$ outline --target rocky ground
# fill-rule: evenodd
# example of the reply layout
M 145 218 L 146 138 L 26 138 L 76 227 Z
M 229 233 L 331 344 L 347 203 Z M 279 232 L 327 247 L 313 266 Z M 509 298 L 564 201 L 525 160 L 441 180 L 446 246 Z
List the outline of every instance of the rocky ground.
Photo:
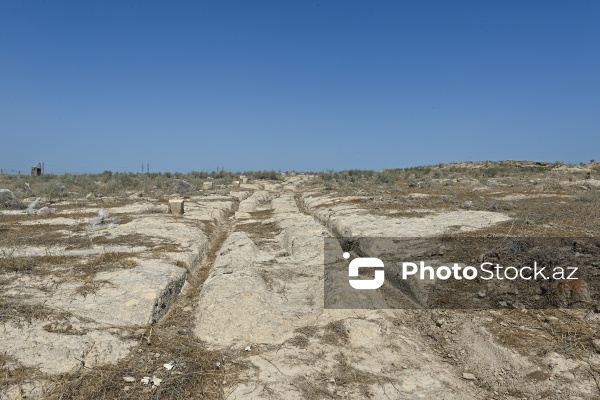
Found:
M 184 216 L 171 214 L 164 194 L 150 191 L 129 192 L 127 196 L 83 196 L 52 203 L 43 198 L 35 208 L 49 207 L 41 213 L 2 209 L 0 219 L 0 398 L 172 398 L 287 399 L 291 398 L 450 399 L 600 399 L 600 316 L 597 304 L 598 258 L 581 255 L 591 269 L 585 306 L 529 309 L 509 303 L 492 310 L 456 310 L 446 306 L 433 309 L 324 309 L 324 251 L 343 254 L 344 241 L 325 242 L 324 238 L 476 236 L 487 237 L 527 236 L 596 239 L 600 232 L 600 184 L 589 167 L 547 168 L 526 174 L 512 174 L 481 180 L 440 165 L 427 178 L 411 177 L 405 182 L 378 185 L 336 181 L 310 175 L 292 174 L 280 180 L 255 180 L 245 184 L 199 190 L 186 198 Z M 363 244 L 354 254 L 369 255 L 371 249 Z

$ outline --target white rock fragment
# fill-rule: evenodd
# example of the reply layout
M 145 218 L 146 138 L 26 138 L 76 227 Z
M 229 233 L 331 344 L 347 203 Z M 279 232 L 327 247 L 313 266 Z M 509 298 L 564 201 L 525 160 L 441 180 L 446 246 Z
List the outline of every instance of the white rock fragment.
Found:
M 146 376 L 141 379 L 141 383 L 145 385 L 152 384 L 152 386 L 159 386 L 161 383 L 162 381 L 163 380 L 155 376 L 150 377 Z
M 51 211 L 52 210 L 48 207 L 43 207 L 38 210 L 37 211 L 37 215 L 45 215 L 50 213 Z
M 163 364 L 163 367 L 167 370 L 172 370 L 174 368 L 174 364 L 172 363 L 167 363 Z
M 103 208 L 98 211 L 98 216 L 89 221 L 89 225 L 92 227 L 96 227 L 105 223 L 108 218 L 110 214 L 106 209 Z
M 135 378 L 131 376 L 127 376 L 123 377 L 123 379 L 125 382 L 131 383 L 135 382 Z
M 244 350 L 247 352 L 250 352 L 251 350 L 251 346 L 249 345 L 250 346 L 246 346 Z
M 27 215 L 37 215 L 41 216 L 46 215 L 55 211 L 55 209 L 50 208 L 46 206 L 39 209 L 35 209 L 35 207 L 38 203 L 40 199 L 39 196 L 37 199 L 32 202 L 26 210 Z

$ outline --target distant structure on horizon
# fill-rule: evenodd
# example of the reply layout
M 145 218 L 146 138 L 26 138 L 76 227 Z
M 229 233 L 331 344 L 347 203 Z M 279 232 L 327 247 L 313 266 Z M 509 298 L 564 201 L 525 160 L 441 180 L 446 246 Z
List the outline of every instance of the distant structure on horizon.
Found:
M 31 168 L 31 176 L 41 176 L 42 174 L 42 164 L 40 163 L 37 164 L 39 165 L 32 167 Z

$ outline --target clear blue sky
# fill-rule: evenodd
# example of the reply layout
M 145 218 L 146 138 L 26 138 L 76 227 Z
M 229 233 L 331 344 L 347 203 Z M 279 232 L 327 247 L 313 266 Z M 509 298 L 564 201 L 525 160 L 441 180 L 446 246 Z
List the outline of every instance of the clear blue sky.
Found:
M 572 162 L 600 159 L 600 1 L 261 1 L 21 1 L 1 0 L 0 5 L 0 168 L 25 170 L 43 160 L 48 172 L 140 171 L 142 163 L 150 163 L 150 171 L 237 170 L 273 169 L 277 170 L 380 169 L 458 161 L 518 159 Z

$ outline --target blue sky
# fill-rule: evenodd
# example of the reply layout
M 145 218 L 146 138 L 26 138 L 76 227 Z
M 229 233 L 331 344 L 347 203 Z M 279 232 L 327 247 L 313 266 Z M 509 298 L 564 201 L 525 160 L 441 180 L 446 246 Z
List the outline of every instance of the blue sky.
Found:
M 392 168 L 460 161 L 519 159 L 574 162 L 600 158 L 600 1 L 261 1 L 5 1 L 0 2 L 0 168 L 25 170 L 43 160 L 48 172 L 139 171 L 148 162 L 152 171 L 228 170 L 233 171 L 266 169 L 303 171 Z

